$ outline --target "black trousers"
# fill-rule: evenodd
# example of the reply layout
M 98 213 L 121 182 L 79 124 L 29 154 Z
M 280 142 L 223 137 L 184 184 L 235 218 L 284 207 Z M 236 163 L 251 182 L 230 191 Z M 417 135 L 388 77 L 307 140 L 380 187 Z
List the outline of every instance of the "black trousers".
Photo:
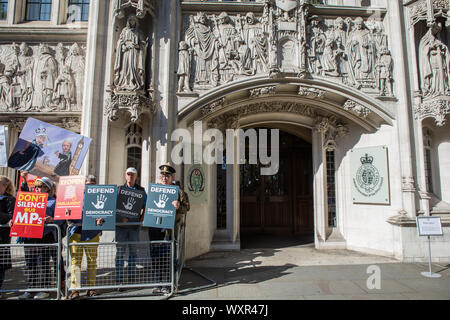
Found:
M 170 243 L 163 243 L 155 244 L 151 243 L 150 246 L 151 270 L 152 282 L 156 283 L 163 282 L 170 282 Z M 148 231 L 149 241 L 160 241 L 164 240 L 165 236 L 165 232 L 161 232 L 161 228 L 154 228 L 150 227 Z

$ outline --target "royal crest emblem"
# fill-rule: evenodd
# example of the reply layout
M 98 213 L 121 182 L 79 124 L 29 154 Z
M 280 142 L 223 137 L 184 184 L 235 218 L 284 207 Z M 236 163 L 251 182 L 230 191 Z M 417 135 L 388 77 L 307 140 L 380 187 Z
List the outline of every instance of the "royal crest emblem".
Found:
M 356 174 L 356 178 L 353 179 L 356 188 L 363 196 L 370 197 L 376 194 L 380 189 L 383 183 L 383 179 L 380 175 L 378 170 L 373 164 L 374 158 L 366 153 L 365 156 L 360 158 L 361 163 L 361 167 L 357 170 Z
M 298 4 L 297 0 L 276 0 L 276 6 L 281 9 L 287 12 L 288 12 L 296 8 Z

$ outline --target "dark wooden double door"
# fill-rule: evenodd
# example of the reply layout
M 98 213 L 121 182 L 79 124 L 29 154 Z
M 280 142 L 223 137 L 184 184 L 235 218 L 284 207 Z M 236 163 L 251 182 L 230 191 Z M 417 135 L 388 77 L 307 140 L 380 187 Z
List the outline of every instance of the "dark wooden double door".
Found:
M 240 221 L 241 235 L 261 234 L 284 235 L 312 235 L 314 223 L 313 218 L 313 197 L 312 148 L 310 144 L 295 136 L 280 131 L 280 167 L 277 174 L 270 176 L 262 176 L 260 170 L 261 164 L 247 164 L 241 165 L 240 180 Z

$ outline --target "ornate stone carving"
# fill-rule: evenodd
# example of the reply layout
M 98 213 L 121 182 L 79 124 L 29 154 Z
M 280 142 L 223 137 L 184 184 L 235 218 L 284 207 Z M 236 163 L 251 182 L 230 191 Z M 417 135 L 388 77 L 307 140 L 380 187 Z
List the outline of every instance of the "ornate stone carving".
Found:
M 131 8 L 135 9 L 136 15 L 139 18 L 144 18 L 148 14 L 154 16 L 155 9 L 153 0 L 114 0 L 114 13 L 115 17 L 122 18 L 125 16 L 125 11 L 127 8 Z
M 434 118 L 437 126 L 442 126 L 446 123 L 445 116 L 450 113 L 450 97 L 449 96 L 445 97 L 439 97 L 429 100 L 423 102 L 415 106 L 414 111 L 415 119 L 420 120 L 430 117 Z
M 370 115 L 371 111 L 366 107 L 365 107 L 360 104 L 359 104 L 354 101 L 349 99 L 349 100 L 346 101 L 343 106 L 344 109 L 352 112 L 361 117 L 366 118 Z
M 414 192 L 416 191 L 414 178 L 410 176 L 408 177 L 402 177 L 402 191 L 407 192 Z
M 225 98 L 221 98 L 201 108 L 202 117 L 203 116 L 205 116 L 218 110 L 224 107 L 225 102 Z
M 298 93 L 300 96 L 311 99 L 323 99 L 326 92 L 325 90 L 316 88 L 303 86 L 299 86 Z
M 332 151 L 336 149 L 337 145 L 336 140 L 347 135 L 349 131 L 346 125 L 342 123 L 338 122 L 338 120 L 333 116 L 329 117 L 317 116 L 314 131 L 321 133 L 323 137 L 323 149 L 327 151 Z
M 4 112 L 20 112 L 81 111 L 82 106 L 85 65 L 85 50 L 77 42 L 70 46 L 66 44 L 51 45 L 44 43 L 37 45 L 30 45 L 26 43 L 0 45 L 0 110 Z
M 138 121 L 141 114 L 146 113 L 154 114 L 156 108 L 154 102 L 142 94 L 138 92 L 118 92 L 120 93 L 111 92 L 105 103 L 105 113 L 112 122 L 118 120 L 119 112 L 122 111 L 129 113 L 132 122 Z
M 276 88 L 276 86 L 266 86 L 268 87 L 257 88 L 249 90 L 249 95 L 251 98 L 263 96 L 267 95 L 271 95 L 275 94 Z
M 61 123 L 64 128 L 75 132 L 80 132 L 81 128 L 81 119 L 78 117 L 66 117 L 62 119 Z

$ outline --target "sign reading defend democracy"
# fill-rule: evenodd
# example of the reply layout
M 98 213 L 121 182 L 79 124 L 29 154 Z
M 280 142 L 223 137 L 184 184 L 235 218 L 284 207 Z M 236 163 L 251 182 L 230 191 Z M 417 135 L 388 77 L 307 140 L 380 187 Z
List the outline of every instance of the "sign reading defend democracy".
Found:
M 176 209 L 171 202 L 178 200 L 178 186 L 171 185 L 151 184 L 149 186 L 149 195 L 147 199 L 146 209 L 143 224 L 142 226 L 169 229 L 174 229 Z
M 56 220 L 78 220 L 82 218 L 82 214 L 83 200 L 85 184 L 85 176 L 63 176 L 60 177 L 58 186 L 54 218 Z
M 10 234 L 11 237 L 38 238 L 42 238 L 45 220 L 45 216 L 47 204 L 48 194 L 44 193 L 39 193 L 19 192 L 17 195 L 13 218 L 13 226 L 11 227 Z
M 82 230 L 115 230 L 115 221 L 117 197 L 117 185 L 86 185 L 85 189 L 83 209 L 83 215 Z M 102 224 L 97 224 L 98 219 L 102 221 Z
M 116 211 L 116 222 L 122 223 L 122 218 L 126 218 L 130 222 L 140 222 L 140 214 L 142 209 L 144 205 L 145 191 L 133 189 L 122 186 L 118 188 L 118 193 Z

